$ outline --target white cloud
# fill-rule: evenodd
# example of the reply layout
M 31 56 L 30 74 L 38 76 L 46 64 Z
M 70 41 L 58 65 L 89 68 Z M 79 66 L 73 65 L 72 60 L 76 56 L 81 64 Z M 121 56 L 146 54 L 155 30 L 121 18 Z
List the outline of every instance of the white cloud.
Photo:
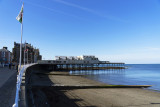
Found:
M 93 14 L 101 17 L 108 18 L 109 19 L 118 21 L 123 22 L 128 22 L 128 21 L 120 19 L 111 15 L 107 14 L 101 14 L 101 13 L 91 9 L 81 6 L 80 6 L 76 4 L 71 3 L 61 0 L 51 0 L 54 1 L 68 6 L 77 8 L 85 11 Z
M 84 21 L 84 19 L 75 15 L 64 12 L 56 9 L 48 8 L 48 7 L 37 4 L 32 3 L 27 1 L 27 3 L 25 0 L 25 4 L 26 3 L 30 5 L 35 6 L 37 7 L 46 9 L 50 11 L 58 13 L 69 16 L 74 17 L 78 19 L 83 19 Z

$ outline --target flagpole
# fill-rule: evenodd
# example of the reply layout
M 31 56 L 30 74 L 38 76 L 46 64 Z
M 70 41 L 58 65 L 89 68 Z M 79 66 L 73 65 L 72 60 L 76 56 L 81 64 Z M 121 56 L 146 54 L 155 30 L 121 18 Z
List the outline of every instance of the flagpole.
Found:
M 18 107 L 19 95 L 19 93 L 21 82 L 23 71 L 21 71 L 21 67 L 22 55 L 22 43 L 23 29 L 23 8 L 24 2 L 21 8 L 21 10 L 19 14 L 16 18 L 21 24 L 21 35 L 20 48 L 20 53 L 19 62 L 19 66 L 18 70 L 19 74 L 17 76 L 17 80 L 16 91 L 15 104 L 11 107 Z
M 21 28 L 21 37 L 20 50 L 20 55 L 19 66 L 19 68 L 20 66 L 19 71 L 21 70 L 21 66 L 22 54 L 22 41 L 23 29 L 23 21 L 22 19 Z
M 28 63 L 28 49 L 27 51 L 27 65 Z
M 26 47 L 26 42 L 25 40 L 24 52 L 24 66 L 25 64 L 25 59 Z
M 23 30 L 23 6 L 22 8 L 21 12 L 22 11 L 21 15 L 22 19 L 21 26 L 21 39 L 20 48 L 20 52 L 19 65 L 19 72 L 21 70 L 21 66 L 22 56 L 22 42 Z M 22 7 L 24 4 L 23 2 L 23 4 Z

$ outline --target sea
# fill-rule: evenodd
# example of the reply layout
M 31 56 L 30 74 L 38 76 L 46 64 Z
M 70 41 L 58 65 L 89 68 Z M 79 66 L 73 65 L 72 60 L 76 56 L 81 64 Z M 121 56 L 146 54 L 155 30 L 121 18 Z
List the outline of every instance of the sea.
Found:
M 88 78 L 94 80 L 105 83 L 109 84 L 120 85 L 153 85 L 150 87 L 146 89 L 157 91 L 159 91 L 160 93 L 160 64 L 126 64 L 127 69 L 119 69 L 101 70 L 90 70 L 74 71 L 70 71 L 71 74 L 75 74 L 84 75 Z

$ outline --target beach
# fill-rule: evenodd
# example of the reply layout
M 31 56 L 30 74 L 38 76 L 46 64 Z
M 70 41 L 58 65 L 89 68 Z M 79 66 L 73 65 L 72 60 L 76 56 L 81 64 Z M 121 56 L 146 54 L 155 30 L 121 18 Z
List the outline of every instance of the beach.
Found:
M 52 107 L 56 106 L 57 107 L 159 107 L 160 105 L 160 93 L 143 89 L 144 88 L 84 88 L 87 86 L 99 86 L 108 85 L 103 83 L 88 79 L 81 75 L 70 75 L 69 73 L 65 72 L 54 72 L 46 73 L 42 72 L 44 73 L 38 73 L 32 74 L 31 82 L 32 88 L 33 96 L 37 96 L 39 97 L 34 97 L 35 105 L 39 106 L 40 107 L 46 106 L 47 107 L 51 106 Z M 79 88 L 76 87 L 79 86 Z M 71 87 L 66 87 L 69 86 Z

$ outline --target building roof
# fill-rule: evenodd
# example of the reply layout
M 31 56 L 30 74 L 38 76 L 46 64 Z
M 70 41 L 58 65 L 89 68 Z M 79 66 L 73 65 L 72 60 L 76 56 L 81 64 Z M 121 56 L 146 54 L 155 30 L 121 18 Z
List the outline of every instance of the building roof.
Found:
M 10 52 L 10 51 L 4 48 L 3 48 L 1 49 L 0 50 L 1 51 L 6 52 Z

